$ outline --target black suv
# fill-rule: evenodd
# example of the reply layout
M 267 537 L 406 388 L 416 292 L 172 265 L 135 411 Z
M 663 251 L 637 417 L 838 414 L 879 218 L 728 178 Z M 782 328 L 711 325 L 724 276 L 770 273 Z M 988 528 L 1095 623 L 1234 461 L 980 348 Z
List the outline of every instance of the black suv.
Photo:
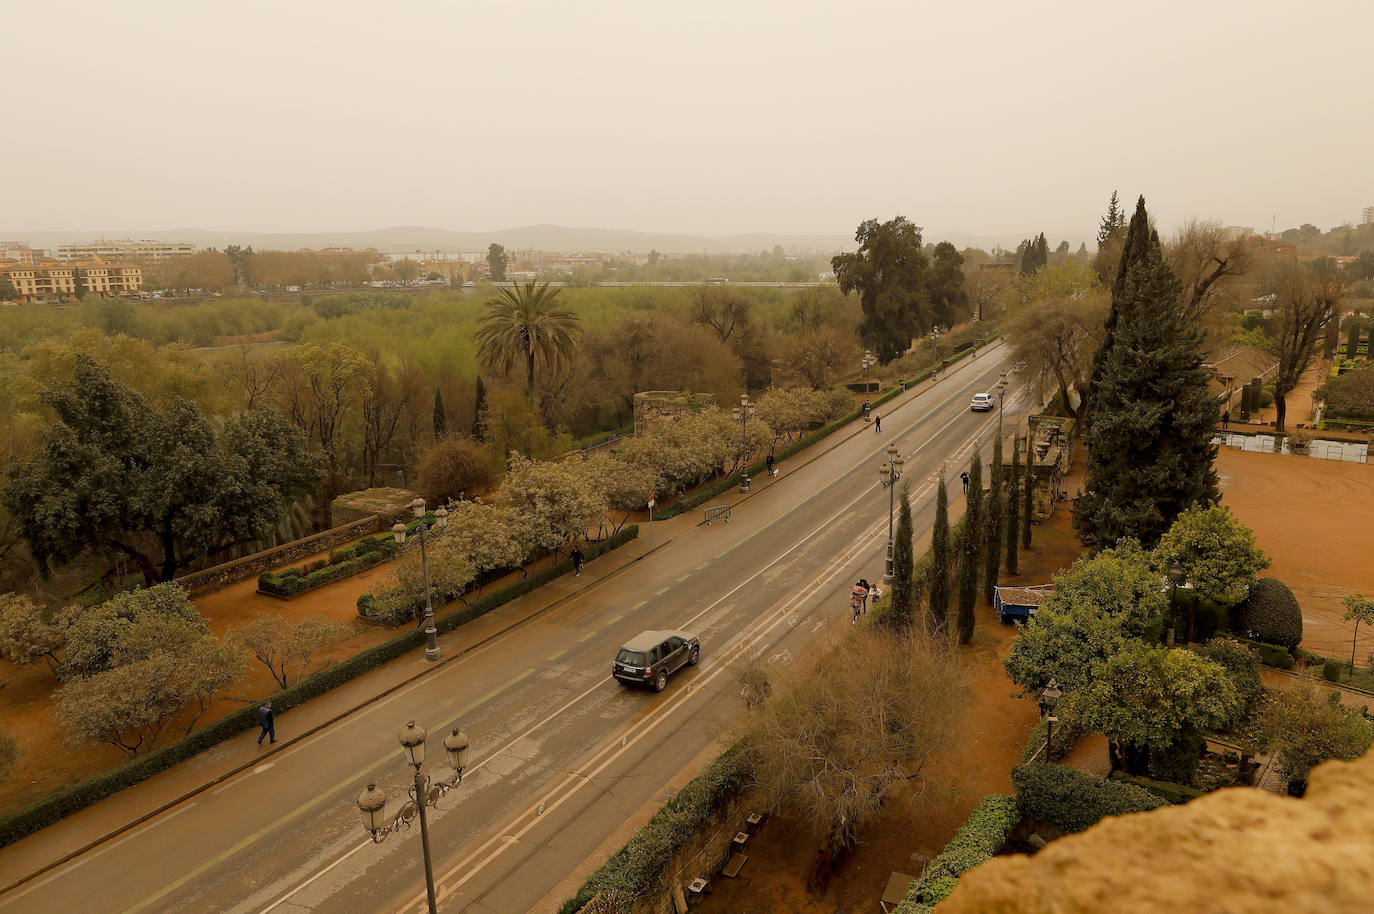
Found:
M 700 657 L 700 644 L 697 636 L 681 631 L 645 631 L 636 636 L 621 647 L 613 664 L 613 676 L 624 685 L 649 685 L 661 693 L 666 686 L 669 675 L 684 666 L 697 665 Z

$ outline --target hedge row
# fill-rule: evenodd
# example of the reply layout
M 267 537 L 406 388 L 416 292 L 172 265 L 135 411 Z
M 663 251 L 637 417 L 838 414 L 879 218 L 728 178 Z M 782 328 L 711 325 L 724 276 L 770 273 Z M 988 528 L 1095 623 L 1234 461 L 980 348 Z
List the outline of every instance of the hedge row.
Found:
M 998 794 L 992 794 L 983 798 L 970 814 L 963 825 L 939 855 L 926 868 L 921 878 L 910 885 L 905 900 L 896 908 L 897 914 L 915 914 L 939 903 L 952 893 L 962 873 L 979 865 L 994 856 L 1005 844 L 1007 837 L 1020 821 L 1022 814 L 1013 798 Z
M 576 914 L 600 892 L 614 893 L 628 899 L 642 897 L 662 887 L 672 859 L 706 827 L 711 824 L 720 812 L 746 785 L 748 776 L 741 748 L 737 745 L 728 749 L 675 795 L 600 868 L 592 874 L 580 889 L 560 907 L 559 914 Z
M 1088 730 L 1081 722 L 1080 716 L 1073 706 L 1072 702 L 1061 702 L 1056 709 L 1056 721 L 1054 731 L 1054 744 L 1050 748 L 1053 755 L 1051 762 L 1062 761 L 1072 750 Z M 1045 745 L 1048 735 L 1048 721 L 1042 718 L 1029 736 L 1021 758 L 1023 764 L 1030 763 L 1031 758 Z M 1039 761 L 1044 762 L 1043 756 Z
M 1293 655 L 1288 649 L 1280 645 L 1266 643 L 1251 640 L 1239 634 L 1231 633 L 1228 637 L 1249 647 L 1257 653 L 1262 664 L 1285 670 L 1290 670 L 1294 668 L 1295 662 Z
M 1066 766 L 1038 764 L 1018 766 L 1012 772 L 1017 804 L 1023 814 L 1071 833 L 1085 830 L 1107 815 L 1120 815 L 1149 810 L 1168 805 L 1164 800 L 1142 787 L 1118 781 L 1105 780 Z
M 256 726 L 257 708 L 250 706 L 221 718 L 169 744 L 111 770 L 83 779 L 0 819 L 0 848 L 5 846 Z M 424 632 L 413 629 L 322 670 L 297 683 L 270 696 L 275 712 L 283 713 L 426 644 Z M 448 632 L 572 570 L 571 562 L 562 562 L 510 585 L 458 611 L 438 617 L 435 627 L 441 632 Z M 621 546 L 638 536 L 638 526 L 632 525 L 588 550 L 589 558 Z
M 1112 780 L 1141 787 L 1171 804 L 1182 804 L 1206 794 L 1204 790 L 1177 783 L 1139 776 L 1133 776 L 1118 770 L 1109 776 Z
M 264 571 L 258 578 L 258 589 L 265 593 L 288 598 L 353 575 L 395 557 L 400 548 L 390 532 L 366 536 L 353 545 L 330 553 L 328 560 L 309 563 L 304 568 L 294 567 L 278 572 Z M 407 536 L 415 535 L 422 520 L 417 518 L 406 525 Z M 434 512 L 428 512 L 423 519 L 427 529 L 435 524 Z

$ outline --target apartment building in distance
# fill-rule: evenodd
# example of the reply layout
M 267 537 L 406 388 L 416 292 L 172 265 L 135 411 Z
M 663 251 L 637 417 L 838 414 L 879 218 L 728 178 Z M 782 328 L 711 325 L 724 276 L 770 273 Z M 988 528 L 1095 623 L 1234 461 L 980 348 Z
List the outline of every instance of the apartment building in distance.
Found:
M 63 261 L 81 261 L 99 258 L 109 261 L 127 260 L 158 261 L 181 256 L 188 256 L 197 252 L 196 244 L 181 242 L 167 242 L 152 240 L 113 240 L 58 245 L 57 258 Z
M 35 254 L 42 255 L 43 251 L 35 252 L 24 243 L 13 241 L 0 241 L 0 265 L 10 262 L 17 262 L 23 264 L 32 264 L 35 258 Z
M 1374 224 L 1374 206 L 1367 206 L 1362 209 L 1361 224 Z
M 0 278 L 7 279 L 13 284 L 19 301 L 25 302 L 44 301 L 59 301 L 66 298 L 79 298 L 92 293 L 103 297 L 140 291 L 143 283 L 142 268 L 136 265 L 110 263 L 97 257 L 86 261 L 64 261 L 41 260 L 31 263 L 0 260 Z

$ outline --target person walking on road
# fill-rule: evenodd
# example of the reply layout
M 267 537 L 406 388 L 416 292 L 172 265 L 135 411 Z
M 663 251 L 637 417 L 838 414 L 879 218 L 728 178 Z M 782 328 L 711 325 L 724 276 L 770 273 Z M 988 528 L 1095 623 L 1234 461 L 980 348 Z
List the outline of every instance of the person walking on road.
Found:
M 575 544 L 570 554 L 570 558 L 574 565 L 575 569 L 575 576 L 580 576 L 584 563 L 584 555 Z
M 1223 430 L 1227 430 L 1229 423 L 1229 409 L 1223 412 L 1222 417 L 1222 424 Z
M 880 415 L 875 413 L 874 416 L 875 433 L 881 433 L 881 419 Z
M 272 708 L 271 701 L 267 701 L 259 709 L 258 714 L 258 718 L 261 729 L 260 735 L 257 741 L 260 746 L 264 737 L 270 737 L 269 743 L 275 743 L 274 714 Z
M 770 452 L 766 458 L 766 464 L 768 475 L 771 477 L 777 477 L 777 471 L 775 465 L 775 456 Z
M 963 490 L 965 494 L 969 491 L 970 479 L 969 472 L 963 471 L 960 476 L 962 482 Z
M 862 611 L 866 613 L 868 598 L 872 590 L 872 585 L 864 578 L 860 578 L 856 586 L 862 589 L 862 593 L 860 594 Z

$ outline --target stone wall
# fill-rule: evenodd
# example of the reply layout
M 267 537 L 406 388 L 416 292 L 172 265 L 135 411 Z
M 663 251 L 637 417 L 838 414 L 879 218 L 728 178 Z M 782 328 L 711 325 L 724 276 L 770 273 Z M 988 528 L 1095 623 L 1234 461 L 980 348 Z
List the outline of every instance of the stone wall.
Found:
M 639 437 L 650 433 L 664 421 L 689 412 L 696 412 L 715 405 L 715 397 L 711 394 L 696 394 L 677 391 L 647 391 L 634 394 L 634 434 Z
M 418 493 L 409 490 L 391 487 L 376 487 L 337 496 L 331 503 L 331 526 L 337 528 L 374 515 L 380 518 L 382 526 L 388 527 L 400 519 L 411 520 L 410 504 Z
M 313 535 L 180 577 L 175 580 L 193 597 L 218 590 L 233 583 L 258 576 L 262 572 L 322 552 L 328 551 L 377 531 L 380 527 L 379 518 L 373 515 Z

